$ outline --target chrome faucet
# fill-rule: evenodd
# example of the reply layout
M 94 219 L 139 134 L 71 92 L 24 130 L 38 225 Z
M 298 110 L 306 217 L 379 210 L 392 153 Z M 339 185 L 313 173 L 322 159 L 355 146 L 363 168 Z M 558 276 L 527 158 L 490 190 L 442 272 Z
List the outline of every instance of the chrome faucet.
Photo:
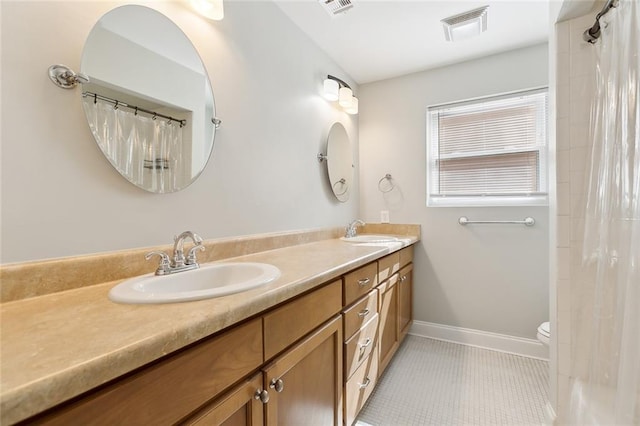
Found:
M 160 262 L 155 272 L 156 275 L 166 275 L 178 272 L 190 270 L 199 268 L 196 257 L 196 252 L 206 250 L 202 244 L 203 240 L 200 236 L 190 231 L 185 231 L 174 238 L 173 258 L 172 261 L 166 253 L 158 251 L 153 251 L 147 254 L 144 258 L 148 260 L 155 255 L 160 256 Z M 184 241 L 188 238 L 194 242 L 194 245 L 188 252 L 187 256 L 184 255 Z
M 359 225 L 363 226 L 366 223 L 361 220 L 357 219 L 349 223 L 349 224 L 346 229 L 345 238 L 351 238 L 356 236 L 357 230 L 357 226 Z

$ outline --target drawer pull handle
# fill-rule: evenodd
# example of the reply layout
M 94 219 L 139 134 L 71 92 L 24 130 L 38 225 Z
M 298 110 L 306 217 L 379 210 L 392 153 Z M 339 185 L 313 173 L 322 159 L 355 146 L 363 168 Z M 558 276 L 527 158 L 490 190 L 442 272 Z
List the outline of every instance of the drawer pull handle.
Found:
M 400 279 L 401 282 L 402 280 L 402 282 L 406 280 L 407 278 L 406 274 L 404 277 L 403 275 Z
M 358 285 L 361 287 L 363 287 L 370 283 L 370 278 L 366 278 L 358 280 Z
M 372 341 L 372 339 L 371 338 L 367 338 L 364 343 L 360 343 L 359 346 L 360 346 L 360 350 L 364 350 L 366 348 L 371 345 Z
M 357 313 L 359 314 L 356 314 L 360 317 L 364 317 L 368 315 L 370 312 L 371 311 L 367 308 L 365 308 L 365 309 Z
M 371 382 L 370 378 L 367 377 L 364 383 L 359 383 L 359 389 L 365 389 Z
M 284 385 L 282 379 L 275 379 L 275 378 L 271 380 L 269 387 L 273 389 L 275 389 L 276 392 L 280 393 L 283 391 L 284 387 Z
M 262 403 L 266 404 L 269 400 L 269 396 L 268 391 L 264 390 L 258 389 L 254 395 L 254 397 L 256 400 L 260 400 Z

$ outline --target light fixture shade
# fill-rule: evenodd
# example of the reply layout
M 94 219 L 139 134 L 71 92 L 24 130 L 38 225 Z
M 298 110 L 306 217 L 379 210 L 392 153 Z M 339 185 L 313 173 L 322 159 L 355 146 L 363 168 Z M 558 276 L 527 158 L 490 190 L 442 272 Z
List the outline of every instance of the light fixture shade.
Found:
M 343 107 L 343 108 L 347 108 L 352 105 L 353 93 L 351 89 L 347 87 L 343 87 L 339 89 L 339 105 Z
M 352 101 L 351 106 L 345 108 L 345 111 L 346 113 L 354 115 L 354 114 L 358 114 L 358 105 L 359 103 L 358 98 L 354 97 L 352 97 Z
M 194 10 L 203 16 L 209 19 L 216 20 L 222 20 L 224 17 L 224 9 L 223 0 L 190 0 L 190 3 Z
M 328 78 L 324 80 L 323 87 L 323 97 L 329 101 L 335 101 L 339 99 L 339 85 L 337 81 L 332 79 Z
M 488 6 L 483 7 L 466 12 L 444 19 L 441 21 L 444 27 L 445 37 L 447 41 L 458 41 L 470 38 L 478 35 L 487 30 L 487 12 Z

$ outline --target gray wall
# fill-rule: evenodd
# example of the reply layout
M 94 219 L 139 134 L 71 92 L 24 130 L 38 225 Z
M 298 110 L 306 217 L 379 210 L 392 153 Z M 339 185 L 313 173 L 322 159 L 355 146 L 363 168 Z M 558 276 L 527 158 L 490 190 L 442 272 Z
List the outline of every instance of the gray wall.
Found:
M 218 115 L 224 122 L 216 137 L 213 155 L 202 176 L 183 192 L 160 195 L 147 193 L 128 183 L 109 165 L 94 141 L 85 120 L 80 98 L 81 89 L 65 90 L 55 87 L 47 78 L 47 67 L 60 62 L 78 71 L 84 42 L 94 23 L 106 12 L 124 3 L 78 1 L 62 2 L 2 1 L 2 87 L 1 174 L 2 263 L 82 254 L 170 243 L 173 235 L 190 228 L 206 238 L 342 225 L 358 215 L 359 202 L 357 172 L 354 192 L 346 204 L 336 202 L 327 184 L 326 165 L 317 163 L 316 154 L 323 150 L 330 125 L 337 120 L 344 124 L 352 142 L 357 165 L 358 118 L 344 113 L 320 97 L 322 80 L 328 73 L 349 80 L 342 70 L 307 37 L 271 2 L 225 2 L 225 20 L 213 23 L 198 16 L 187 7 L 188 2 L 146 2 L 169 17 L 187 34 L 202 57 L 213 85 Z
M 422 225 L 422 240 L 415 253 L 414 316 L 416 320 L 517 336 L 535 338 L 538 325 L 549 318 L 548 275 L 548 207 L 476 207 L 472 208 L 426 207 L 426 107 L 431 105 L 546 85 L 548 81 L 547 44 L 535 46 L 446 67 L 360 86 L 360 152 L 361 216 L 366 221 L 380 221 L 380 210 L 389 210 L 392 223 L 417 223 Z M 522 219 L 532 215 L 538 223 L 532 228 L 521 226 L 465 227 L 458 225 L 457 219 L 463 215 L 476 220 Z M 391 173 L 399 190 L 385 195 L 378 190 L 378 180 L 387 173 Z

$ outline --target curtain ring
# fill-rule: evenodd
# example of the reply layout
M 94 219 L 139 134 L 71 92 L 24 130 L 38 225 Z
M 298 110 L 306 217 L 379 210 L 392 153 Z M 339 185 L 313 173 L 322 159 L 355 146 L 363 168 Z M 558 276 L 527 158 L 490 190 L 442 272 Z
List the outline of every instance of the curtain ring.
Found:
M 117 110 L 119 106 L 119 102 L 117 99 L 115 102 L 114 110 Z
M 94 93 L 94 104 L 97 104 L 97 95 L 98 94 Z
M 152 120 L 156 120 L 157 118 L 157 113 L 154 112 L 153 117 L 152 115 Z

